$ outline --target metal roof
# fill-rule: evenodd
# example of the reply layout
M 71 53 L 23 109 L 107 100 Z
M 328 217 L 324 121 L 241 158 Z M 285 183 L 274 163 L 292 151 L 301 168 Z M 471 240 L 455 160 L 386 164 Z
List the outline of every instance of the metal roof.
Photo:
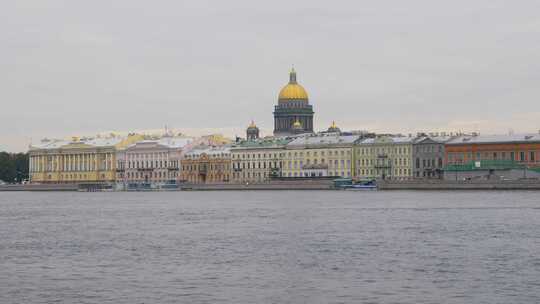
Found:
M 251 140 L 245 140 L 235 144 L 231 148 L 232 150 L 251 149 L 277 148 L 282 148 L 292 140 L 285 138 L 261 138 L 263 139 Z
M 197 147 L 186 153 L 185 156 L 190 157 L 197 157 L 203 154 L 210 155 L 218 155 L 226 154 L 230 153 L 230 146 L 214 146 L 210 147 L 207 146 L 203 147 Z
M 396 137 L 386 137 L 370 138 L 364 139 L 356 143 L 362 145 L 384 144 L 409 144 L 413 143 L 414 139 L 415 138 L 403 136 L 398 136 Z
M 288 144 L 287 143 L 287 148 L 308 147 L 334 146 L 339 145 L 351 145 L 361 137 L 357 135 L 339 135 L 336 133 L 329 133 L 327 134 L 308 135 L 296 138 Z
M 65 148 L 71 145 L 85 145 L 97 147 L 102 147 L 115 146 L 127 138 L 125 137 L 96 137 L 94 138 L 84 138 L 77 140 L 72 140 L 54 139 L 50 140 L 46 139 L 37 144 L 32 144 L 31 149 L 52 149 Z
M 171 137 L 163 137 L 159 139 L 153 140 L 145 140 L 139 141 L 127 147 L 127 149 L 146 146 L 152 147 L 157 146 L 162 146 L 166 148 L 182 148 L 191 143 L 194 139 L 187 137 Z
M 452 136 L 421 136 L 414 139 L 414 143 L 420 143 L 425 140 L 432 140 L 439 143 L 445 143 L 449 141 L 455 137 Z
M 465 136 L 460 136 L 451 140 L 446 143 L 449 145 L 476 144 L 486 144 L 509 143 L 540 143 L 540 133 L 532 133 L 528 134 L 522 134 L 500 135 L 487 135 Z

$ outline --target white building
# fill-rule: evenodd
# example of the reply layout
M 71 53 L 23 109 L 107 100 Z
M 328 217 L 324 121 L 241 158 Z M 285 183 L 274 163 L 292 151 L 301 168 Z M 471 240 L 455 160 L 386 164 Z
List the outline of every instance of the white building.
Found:
M 142 184 L 152 187 L 158 187 L 166 183 L 174 183 L 179 175 L 180 164 L 180 160 L 184 152 L 184 148 L 192 142 L 192 139 L 187 137 L 179 137 L 165 136 L 159 139 L 140 141 L 117 153 L 117 184 L 122 188 L 137 187 Z
M 237 143 L 231 148 L 232 168 L 232 178 L 234 183 L 260 183 L 269 181 L 273 177 L 277 177 L 281 176 L 282 162 L 285 150 L 285 145 L 291 140 L 284 138 L 273 138 L 268 138 L 249 140 Z

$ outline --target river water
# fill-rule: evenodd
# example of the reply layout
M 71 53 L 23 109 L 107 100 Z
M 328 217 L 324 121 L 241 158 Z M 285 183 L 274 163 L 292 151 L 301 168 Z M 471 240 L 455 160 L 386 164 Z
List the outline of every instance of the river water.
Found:
M 232 192 L 53 193 L 0 193 L 0 303 L 491 303 L 540 303 L 540 192 L 514 191 L 420 192 L 410 191 L 382 192 L 310 191 Z

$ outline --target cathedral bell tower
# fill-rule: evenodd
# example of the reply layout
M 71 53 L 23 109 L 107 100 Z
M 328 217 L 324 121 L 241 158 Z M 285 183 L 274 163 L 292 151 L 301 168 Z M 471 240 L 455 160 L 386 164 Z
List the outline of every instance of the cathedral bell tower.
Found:
M 255 140 L 259 138 L 259 128 L 255 125 L 254 121 L 251 121 L 251 123 L 248 127 L 246 131 L 246 139 L 249 140 Z

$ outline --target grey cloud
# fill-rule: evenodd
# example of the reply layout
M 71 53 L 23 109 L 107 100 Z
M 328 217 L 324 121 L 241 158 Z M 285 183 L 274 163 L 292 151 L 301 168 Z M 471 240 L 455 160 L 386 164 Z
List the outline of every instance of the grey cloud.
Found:
M 301 83 L 307 88 L 316 112 L 316 127 L 323 130 L 333 119 L 349 128 L 405 131 L 426 128 L 451 128 L 475 121 L 483 133 L 503 132 L 512 127 L 520 131 L 533 131 L 539 129 L 537 116 L 525 114 L 540 112 L 540 23 L 537 18 L 540 2 L 527 0 L 517 2 L 485 0 L 471 1 L 239 1 L 40 1 L 4 1 L 0 17 L 0 100 L 3 109 L 0 113 L 0 149 L 24 150 L 29 139 L 114 130 L 156 129 L 167 124 L 178 129 L 231 128 L 243 129 L 252 117 L 265 131 L 272 128 L 272 111 L 279 89 L 286 83 L 288 70 L 294 62 Z

